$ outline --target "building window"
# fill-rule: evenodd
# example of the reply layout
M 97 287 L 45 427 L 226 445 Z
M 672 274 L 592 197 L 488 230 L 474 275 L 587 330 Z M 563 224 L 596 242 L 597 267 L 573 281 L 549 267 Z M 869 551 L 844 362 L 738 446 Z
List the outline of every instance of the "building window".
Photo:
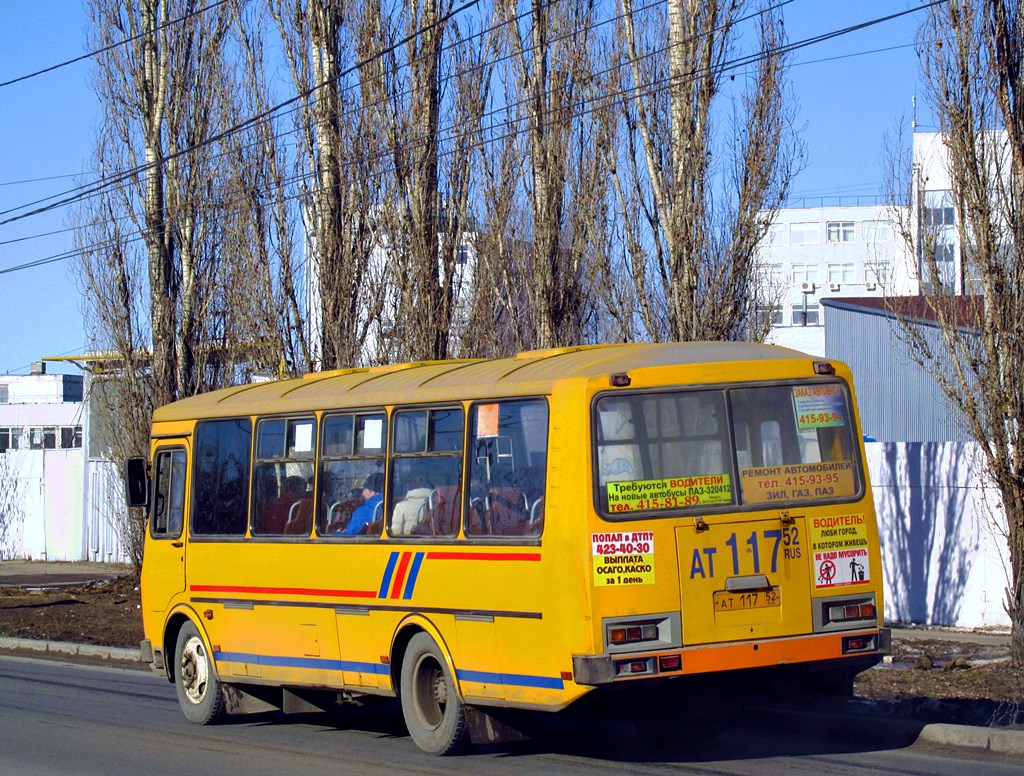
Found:
M 53 427 L 44 427 L 43 432 L 43 448 L 50 450 L 57 448 L 57 428 Z
M 5 427 L 0 429 L 0 453 L 5 452 L 10 448 L 10 429 Z
M 43 429 L 40 427 L 31 427 L 29 430 L 29 449 L 43 449 Z
M 0 384 L 0 404 L 5 404 L 9 403 L 9 386 L 6 384 Z
M 816 222 L 802 222 L 790 224 L 790 241 L 792 245 L 815 244 L 819 243 L 819 224 Z
M 820 268 L 818 264 L 810 264 L 794 263 L 792 266 L 792 282 L 799 287 L 803 284 L 820 283 Z
M 862 233 L 864 241 L 869 243 L 884 242 L 891 242 L 895 239 L 895 235 L 893 225 L 891 221 L 882 220 L 862 221 Z
M 768 241 L 770 245 L 787 245 L 787 236 L 788 230 L 786 225 L 773 225 L 769 228 L 768 235 Z
M 758 321 L 769 321 L 772 327 L 784 325 L 784 319 L 783 310 L 781 306 L 776 305 L 771 307 L 763 306 L 758 306 L 756 314 Z
M 888 278 L 889 269 L 885 264 L 873 263 L 865 267 L 865 280 L 868 285 L 884 285 Z
M 924 219 L 927 226 L 952 226 L 956 223 L 951 190 L 924 191 Z
M 62 449 L 77 449 L 82 447 L 82 426 L 74 427 L 62 427 L 60 431 L 61 433 L 61 440 L 60 445 Z
M 935 245 L 935 261 L 942 263 L 952 263 L 955 259 L 955 245 L 951 243 L 940 242 Z
M 830 221 L 827 223 L 828 243 L 849 242 L 854 242 L 854 221 Z
M 801 305 L 792 305 L 792 326 L 819 326 L 819 306 L 816 304 L 809 304 L 805 306 Z
M 856 281 L 856 265 L 852 263 L 832 264 L 828 264 L 828 282 L 831 284 L 850 284 Z

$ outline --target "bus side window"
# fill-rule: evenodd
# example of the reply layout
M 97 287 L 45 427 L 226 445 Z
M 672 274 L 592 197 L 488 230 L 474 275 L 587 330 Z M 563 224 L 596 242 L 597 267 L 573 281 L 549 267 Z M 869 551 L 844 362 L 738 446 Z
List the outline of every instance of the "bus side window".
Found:
M 470 421 L 472 458 L 470 462 L 470 495 L 465 527 L 468 536 L 539 536 L 543 526 L 546 469 L 548 412 L 546 401 L 531 399 L 477 404 L 472 407 Z
M 314 464 L 316 429 L 316 418 L 262 419 L 257 426 L 256 460 L 253 469 L 254 486 L 252 531 L 254 535 L 283 535 L 308 536 L 312 530 Z
M 318 530 L 321 535 L 379 536 L 381 527 L 378 518 L 382 513 L 384 458 L 387 419 L 383 411 L 371 414 L 326 415 L 323 420 L 319 481 Z
M 462 407 L 422 409 L 395 412 L 391 476 L 388 498 L 390 506 L 388 523 L 390 535 L 398 536 L 455 536 L 458 530 L 461 507 L 461 483 L 464 418 Z
M 184 516 L 184 502 L 187 468 L 185 451 L 180 449 L 160 450 L 156 453 L 154 469 L 155 473 L 154 492 L 155 496 L 150 527 L 151 535 L 155 538 L 179 538 L 182 532 Z
M 249 504 L 249 483 L 252 429 L 249 418 L 232 419 L 207 421 L 197 424 L 196 433 L 191 522 L 193 535 L 218 535 L 245 536 Z

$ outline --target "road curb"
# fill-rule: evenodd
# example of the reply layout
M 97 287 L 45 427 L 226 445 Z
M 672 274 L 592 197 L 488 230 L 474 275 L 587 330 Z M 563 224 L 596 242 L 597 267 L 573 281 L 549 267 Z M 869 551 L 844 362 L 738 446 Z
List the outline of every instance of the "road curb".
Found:
M 891 746 L 909 746 L 915 743 L 983 750 L 1003 755 L 1024 755 L 1024 729 L 991 727 L 928 721 L 919 717 L 891 713 L 881 709 L 872 709 L 870 703 L 851 705 L 846 701 L 832 702 L 827 699 L 809 700 L 805 705 L 798 707 L 758 707 L 758 711 L 772 719 L 771 723 L 787 728 L 797 727 L 811 734 L 833 735 L 838 731 L 857 740 L 868 739 Z
M 935 744 L 988 750 L 999 754 L 1024 755 L 1024 730 L 1009 730 L 939 723 L 932 723 L 925 726 L 918 736 L 919 740 Z
M 0 636 L 0 650 L 12 650 L 42 653 L 70 657 L 77 656 L 87 658 L 114 661 L 122 663 L 142 663 L 141 651 L 136 648 L 117 647 L 66 642 L 35 640 Z

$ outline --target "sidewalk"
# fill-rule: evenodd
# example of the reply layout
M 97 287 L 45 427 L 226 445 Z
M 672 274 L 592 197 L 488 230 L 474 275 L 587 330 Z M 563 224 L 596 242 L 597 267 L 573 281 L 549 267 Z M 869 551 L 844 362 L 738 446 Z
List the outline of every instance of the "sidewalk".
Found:
M 915 627 L 892 627 L 892 638 L 905 641 L 924 640 L 936 640 L 957 642 L 987 646 L 1002 646 L 1009 647 L 1011 635 L 1009 631 L 982 631 L 962 630 L 930 626 L 919 626 Z
M 131 572 L 131 567 L 126 564 L 113 564 L 82 561 L 78 562 L 13 560 L 0 560 L 0 586 L 39 587 L 58 587 L 114 578 Z

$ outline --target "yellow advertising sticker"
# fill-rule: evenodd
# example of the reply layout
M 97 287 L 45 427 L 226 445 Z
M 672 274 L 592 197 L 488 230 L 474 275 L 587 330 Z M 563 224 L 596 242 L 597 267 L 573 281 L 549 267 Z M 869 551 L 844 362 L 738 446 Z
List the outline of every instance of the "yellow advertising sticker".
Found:
M 856 488 L 852 461 L 829 462 L 745 468 L 740 471 L 740 480 L 745 503 L 754 503 L 851 496 L 855 494 Z
M 815 517 L 810 519 L 808 526 L 814 565 L 815 583 L 816 588 L 830 588 L 871 583 L 868 547 L 868 537 L 866 517 L 863 513 Z
M 729 504 L 733 499 L 729 474 L 719 474 L 672 478 L 659 480 L 609 482 L 606 486 L 609 512 L 619 512 L 680 508 L 704 505 Z
M 625 585 L 649 585 L 655 582 L 654 533 L 647 531 L 613 532 L 592 534 L 592 551 L 594 575 L 594 585 L 599 587 Z

